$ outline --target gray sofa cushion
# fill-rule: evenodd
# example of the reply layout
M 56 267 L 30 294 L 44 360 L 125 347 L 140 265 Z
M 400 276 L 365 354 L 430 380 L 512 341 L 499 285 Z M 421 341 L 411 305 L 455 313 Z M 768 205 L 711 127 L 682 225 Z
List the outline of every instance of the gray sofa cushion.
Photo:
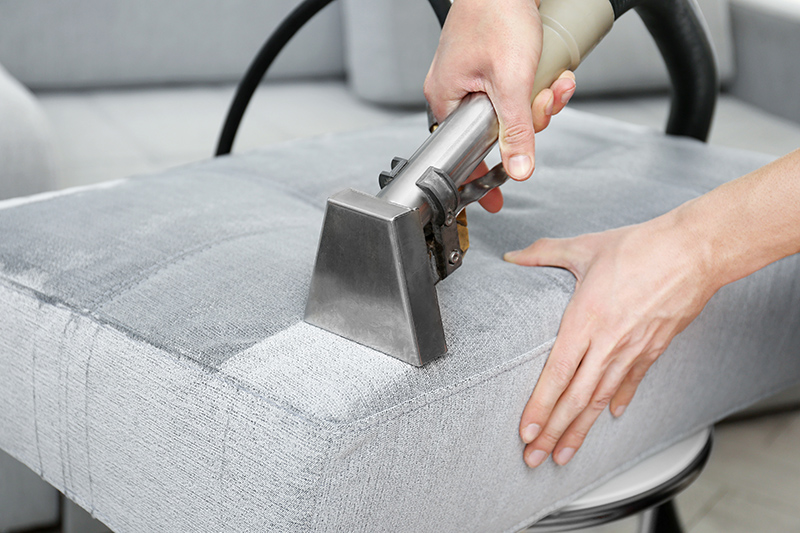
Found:
M 40 106 L 33 96 L 0 65 L 0 199 L 32 194 L 52 189 L 57 186 L 57 180 L 55 144 L 49 122 Z
M 210 83 L 238 81 L 264 41 L 285 15 L 298 4 L 300 0 L 272 0 L 261 2 L 241 0 L 63 0 L 56 2 L 45 0 L 0 0 L 0 61 L 22 82 L 34 89 L 54 89 L 178 83 Z M 344 72 L 341 22 L 338 5 L 334 4 L 323 11 L 301 31 L 275 62 L 269 74 L 276 77 L 342 76 Z
M 534 471 L 524 466 L 517 428 L 520 413 L 546 358 L 573 287 L 573 277 L 562 269 L 518 267 L 501 261 L 502 252 L 524 246 L 539 237 L 573 235 L 648 219 L 766 162 L 763 156 L 726 150 L 567 110 L 538 140 L 538 171 L 528 183 L 506 185 L 507 205 L 499 215 L 470 212 L 472 246 L 460 271 L 437 287 L 450 348 L 448 355 L 420 370 L 301 322 L 326 196 L 348 186 L 374 193 L 377 175 L 395 155 L 409 155 L 427 135 L 423 116 L 368 131 L 308 140 L 58 195 L 0 204 L 0 264 L 0 445 L 117 531 L 511 531 L 551 511 L 647 455 L 746 404 L 800 379 L 798 310 L 800 261 L 794 256 L 723 289 L 650 371 L 637 397 L 620 420 L 603 413 L 577 457 L 564 469 L 549 462 Z

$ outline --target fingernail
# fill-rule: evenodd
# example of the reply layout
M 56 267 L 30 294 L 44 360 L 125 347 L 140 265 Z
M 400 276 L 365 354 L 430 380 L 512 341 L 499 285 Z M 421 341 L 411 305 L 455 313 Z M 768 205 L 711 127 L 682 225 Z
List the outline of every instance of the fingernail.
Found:
M 561 100 L 562 104 L 567 104 L 570 100 L 573 95 L 574 95 L 576 88 L 573 88 L 564 92 L 562 95 Z
M 574 455 L 576 449 L 568 447 L 560 450 L 555 458 L 556 463 L 562 466 L 566 465 L 572 458 Z
M 513 261 L 516 257 L 520 255 L 521 251 L 522 250 L 518 250 L 516 251 L 511 251 L 504 254 L 503 259 L 508 262 L 513 262 Z
M 627 406 L 623 405 L 618 405 L 614 410 L 613 415 L 616 417 L 621 417 L 624 412 Z
M 545 109 L 545 113 L 547 116 L 551 116 L 553 111 L 554 103 L 554 95 L 551 94 L 551 95 L 546 105 Z
M 529 467 L 534 468 L 538 467 L 544 461 L 547 456 L 547 453 L 541 450 L 535 450 L 527 456 L 526 464 L 527 463 Z
M 519 180 L 523 180 L 529 177 L 532 169 L 532 162 L 530 157 L 526 155 L 518 155 L 510 158 L 509 163 L 509 168 L 506 169 L 509 175 L 513 178 Z
M 529 443 L 533 441 L 538 435 L 541 429 L 538 424 L 532 423 L 525 427 L 522 432 L 522 438 L 525 443 Z

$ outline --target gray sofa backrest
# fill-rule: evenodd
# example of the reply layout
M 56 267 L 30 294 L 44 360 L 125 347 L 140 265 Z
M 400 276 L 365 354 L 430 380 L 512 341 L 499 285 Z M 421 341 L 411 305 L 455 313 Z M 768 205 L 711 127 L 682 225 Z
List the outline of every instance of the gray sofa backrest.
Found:
M 437 45 L 439 30 L 435 17 L 426 0 L 343 0 L 346 35 L 347 69 L 352 88 L 362 98 L 375 102 L 391 104 L 418 104 L 424 102 L 421 87 Z M 611 32 L 578 70 L 579 94 L 661 89 L 669 86 L 667 73 L 657 47 L 637 15 L 629 13 L 620 18 Z M 721 78 L 727 81 L 733 74 L 733 57 L 728 0 L 697 0 L 708 25 L 718 59 Z
M 0 0 L 0 61 L 12 75 L 34 90 L 155 84 L 227 82 L 238 80 L 267 36 L 300 0 Z M 271 73 L 273 77 L 341 76 L 344 72 L 342 27 L 338 2 L 321 13 L 299 33 L 277 60 Z
M 31 93 L 0 66 L 0 200 L 42 192 L 56 188 L 58 184 L 57 159 L 56 145 L 51 128 L 44 111 Z M 4 531 L 2 525 L 4 520 L 0 520 L 0 531 Z
M 0 62 L 17 78 L 33 90 L 157 84 L 237 82 L 268 34 L 300 0 L 24 0 L 0 0 Z M 275 78 L 348 75 L 352 89 L 363 99 L 386 104 L 423 104 L 421 86 L 438 42 L 439 26 L 426 0 L 341 0 L 328 7 L 307 25 L 280 55 L 270 74 Z M 636 14 L 626 14 L 579 70 L 580 93 L 667 88 L 669 82 L 658 51 Z M 733 58 L 727 0 L 698 0 L 710 27 L 724 81 L 733 75 Z

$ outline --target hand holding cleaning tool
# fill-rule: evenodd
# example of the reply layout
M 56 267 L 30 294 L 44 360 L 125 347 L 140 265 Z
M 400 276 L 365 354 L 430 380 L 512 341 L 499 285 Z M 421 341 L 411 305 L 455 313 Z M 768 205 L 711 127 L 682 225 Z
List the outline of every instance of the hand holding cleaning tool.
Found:
M 409 159 L 394 158 L 390 172 L 381 173 L 379 180 L 381 190 L 374 196 L 350 189 L 337 193 L 328 200 L 305 316 L 307 322 L 420 367 L 445 353 L 447 349 L 435 285 L 461 266 L 468 242 L 463 209 L 506 181 L 507 175 L 500 165 L 481 178 L 466 184 L 466 180 L 497 142 L 499 128 L 496 114 L 487 94 L 473 93 L 465 98 L 454 112 L 446 118 Z M 543 50 L 537 71 L 533 95 L 550 86 L 566 69 L 574 70 L 611 28 L 616 15 L 609 0 L 542 0 L 540 10 L 543 27 Z

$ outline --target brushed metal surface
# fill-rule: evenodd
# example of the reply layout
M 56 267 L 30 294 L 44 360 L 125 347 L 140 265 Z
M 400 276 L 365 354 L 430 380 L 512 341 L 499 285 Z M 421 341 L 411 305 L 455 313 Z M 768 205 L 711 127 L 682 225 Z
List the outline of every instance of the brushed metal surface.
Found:
M 458 188 L 462 185 L 495 144 L 498 137 L 498 121 L 493 107 L 486 93 L 474 93 L 467 96 L 453 113 L 447 117 L 409 159 L 406 165 L 394 180 L 377 194 L 378 198 L 414 209 L 419 209 L 421 222 L 423 226 L 430 220 L 430 210 L 425 196 L 415 183 L 429 167 L 434 167 L 448 174 Z
M 430 263 L 418 211 L 393 204 L 349 188 L 331 197 L 328 202 L 305 313 L 304 321 L 417 366 L 421 366 L 447 351 L 433 273 Z

